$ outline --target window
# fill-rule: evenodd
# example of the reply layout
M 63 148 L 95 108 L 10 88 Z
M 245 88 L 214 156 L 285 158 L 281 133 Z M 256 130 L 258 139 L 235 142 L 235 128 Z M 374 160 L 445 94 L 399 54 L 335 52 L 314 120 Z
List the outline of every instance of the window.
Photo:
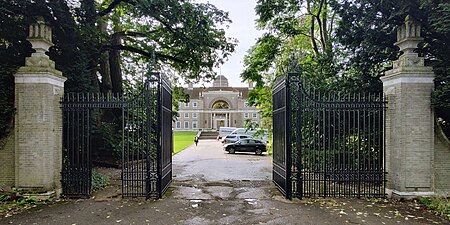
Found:
M 192 113 L 192 118 L 197 118 L 197 113 L 195 112 Z
M 244 113 L 244 118 L 248 118 L 249 117 L 249 113 Z
M 193 129 L 197 129 L 197 121 L 193 121 L 192 123 L 192 127 Z
M 184 124 L 184 128 L 187 129 L 189 128 L 189 121 L 185 121 Z
M 255 118 L 257 118 L 257 113 L 252 113 L 252 117 Z
M 197 107 L 197 102 L 193 102 L 192 105 L 193 107 Z
M 179 129 L 181 128 L 181 122 L 180 121 L 176 121 L 176 128 Z
M 185 107 L 189 107 L 189 102 L 187 103 L 185 103 Z
M 189 113 L 184 113 L 184 118 L 189 118 Z
M 244 107 L 248 107 L 248 102 L 246 100 L 244 103 Z

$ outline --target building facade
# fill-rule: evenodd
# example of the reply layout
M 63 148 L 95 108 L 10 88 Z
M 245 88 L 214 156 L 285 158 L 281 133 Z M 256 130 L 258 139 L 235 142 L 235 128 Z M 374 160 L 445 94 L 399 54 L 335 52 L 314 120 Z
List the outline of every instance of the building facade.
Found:
M 183 90 L 190 95 L 190 102 L 186 103 L 179 102 L 179 116 L 173 124 L 174 131 L 218 130 L 221 127 L 244 127 L 246 120 L 251 120 L 261 125 L 261 119 L 257 109 L 249 106 L 247 99 L 249 90 L 252 90 L 252 86 L 246 87 L 229 87 L 227 78 L 221 74 L 215 80 L 212 87 L 195 87 L 191 84 Z

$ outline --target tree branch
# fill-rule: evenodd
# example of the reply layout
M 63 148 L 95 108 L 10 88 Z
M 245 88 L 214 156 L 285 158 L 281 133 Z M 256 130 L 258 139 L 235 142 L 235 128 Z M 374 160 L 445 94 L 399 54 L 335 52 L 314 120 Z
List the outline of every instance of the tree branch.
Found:
M 153 57 L 153 53 L 152 52 L 148 52 L 141 49 L 136 48 L 131 46 L 117 45 L 103 45 L 101 51 L 118 50 L 123 50 L 133 52 L 142 55 L 146 57 L 151 58 Z M 161 53 L 155 52 L 155 56 L 159 58 L 164 59 L 170 60 L 181 64 L 187 64 L 184 60 L 177 58 L 173 56 L 167 55 Z
M 131 2 L 134 0 L 116 0 L 112 1 L 108 6 L 108 7 L 97 13 L 97 16 L 100 17 L 101 17 L 108 14 L 109 13 L 115 8 L 122 2 L 127 3 L 131 3 L 129 4 L 135 5 Z

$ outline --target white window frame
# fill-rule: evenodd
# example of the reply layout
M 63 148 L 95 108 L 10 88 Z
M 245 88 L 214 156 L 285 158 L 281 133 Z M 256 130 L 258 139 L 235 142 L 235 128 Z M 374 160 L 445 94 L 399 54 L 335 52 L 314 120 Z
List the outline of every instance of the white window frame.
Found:
M 197 118 L 197 113 L 195 112 L 192 113 L 192 118 Z
M 189 121 L 184 121 L 184 129 L 189 129 Z
M 248 105 L 248 101 L 245 101 L 244 103 L 244 107 L 250 107 Z
M 181 129 L 181 122 L 180 121 L 176 121 L 176 123 L 175 128 L 180 129 Z
M 257 118 L 257 113 L 252 113 L 252 117 L 255 118 Z
M 196 121 L 192 121 L 192 129 L 197 129 L 198 127 L 198 122 Z
M 189 113 L 187 112 L 184 113 L 184 118 L 189 118 Z
M 196 102 L 192 102 L 192 106 L 196 108 L 198 107 L 198 103 Z
M 247 112 L 245 113 L 244 114 L 244 118 L 249 118 L 249 113 Z
M 189 102 L 188 102 L 184 104 L 184 107 L 189 107 Z

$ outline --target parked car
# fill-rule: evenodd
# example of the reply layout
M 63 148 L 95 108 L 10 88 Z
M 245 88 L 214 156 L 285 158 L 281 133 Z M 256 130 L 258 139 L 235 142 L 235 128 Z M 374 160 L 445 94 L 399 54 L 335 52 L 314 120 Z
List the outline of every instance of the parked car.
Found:
M 237 128 L 235 127 L 220 127 L 219 130 L 219 138 L 222 138 L 229 134 Z
M 225 144 L 223 147 L 226 152 L 227 150 L 230 154 L 234 154 L 236 152 L 255 152 L 255 154 L 262 155 L 263 152 L 266 152 L 266 145 L 260 140 L 255 139 L 251 138 L 245 138 L 247 139 L 242 139 L 234 143 Z
M 228 135 L 223 138 L 222 137 L 222 142 L 223 144 L 232 143 L 236 142 L 242 139 L 251 138 L 251 136 L 245 135 Z
M 246 135 L 252 138 L 258 139 L 263 141 L 265 143 L 269 142 L 268 141 L 268 133 L 267 129 L 256 129 L 250 130 L 246 128 L 238 128 L 234 130 L 228 135 Z

